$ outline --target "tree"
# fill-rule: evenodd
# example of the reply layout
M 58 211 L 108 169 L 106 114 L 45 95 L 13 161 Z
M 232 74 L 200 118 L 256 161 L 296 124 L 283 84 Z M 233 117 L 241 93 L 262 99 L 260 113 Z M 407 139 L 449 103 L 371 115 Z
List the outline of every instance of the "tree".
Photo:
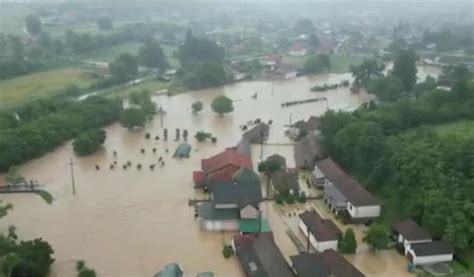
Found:
M 379 77 L 383 75 L 384 68 L 385 68 L 383 64 L 374 59 L 365 59 L 361 64 L 356 66 L 352 65 L 350 66 L 350 70 L 354 78 L 353 86 L 357 88 L 366 87 L 370 80 Z
M 386 77 L 382 77 L 372 80 L 368 83 L 367 90 L 368 92 L 377 96 L 379 100 L 384 101 L 390 102 L 394 102 L 401 98 L 404 87 L 402 82 L 397 77 L 393 76 L 388 76 Z
M 225 95 L 221 95 L 214 98 L 211 104 L 211 107 L 214 112 L 220 115 L 224 115 L 223 114 L 232 112 L 234 110 L 232 100 L 226 96 Z
M 202 111 L 203 107 L 203 103 L 201 101 L 197 101 L 193 103 L 191 107 L 193 111 L 193 113 L 197 113 L 201 111 Z
M 186 39 L 184 44 L 179 47 L 178 52 L 178 57 L 182 66 L 186 66 L 194 61 L 214 61 L 221 62 L 225 56 L 225 52 L 223 48 L 213 41 L 204 38 L 202 39 L 198 38 L 194 36 L 191 29 L 189 29 L 186 34 Z
M 320 73 L 331 68 L 330 59 L 328 55 L 326 54 L 320 54 L 316 56 L 313 55 L 308 57 L 305 62 L 302 69 L 303 73 L 308 74 L 316 73 Z
M 357 242 L 356 240 L 354 231 L 350 228 L 348 228 L 344 234 L 342 240 L 340 241 L 339 250 L 344 254 L 353 254 L 356 252 L 357 246 Z
M 415 53 L 413 49 L 406 49 L 398 52 L 395 58 L 393 69 L 391 74 L 401 80 L 406 91 L 409 92 L 412 90 L 413 85 L 415 85 L 417 79 L 416 58 Z
M 380 224 L 375 224 L 370 226 L 364 238 L 364 242 L 368 243 L 372 250 L 374 250 L 374 251 L 386 248 L 389 242 L 389 239 L 388 232 L 384 226 Z
M 79 155 L 82 156 L 93 154 L 95 152 L 102 146 L 106 139 L 106 131 L 99 129 L 92 129 L 81 134 L 74 140 L 73 145 L 74 152 Z
M 320 40 L 320 39 L 316 34 L 312 33 L 309 38 L 308 41 L 309 45 L 313 46 L 311 47 L 316 47 L 320 46 L 321 41 Z
M 55 260 L 51 257 L 54 253 L 53 249 L 49 243 L 41 239 L 35 239 L 31 241 L 21 241 L 17 247 L 15 252 L 16 252 L 19 258 L 18 264 L 13 268 L 12 272 L 12 276 L 48 276 L 51 266 Z
M 117 83 L 124 82 L 128 80 L 133 76 L 135 76 L 138 72 L 138 62 L 136 58 L 129 53 L 124 53 L 118 56 L 115 61 L 109 64 L 109 69 L 110 73 Z
M 192 89 L 199 89 L 209 87 L 218 86 L 224 84 L 227 80 L 225 71 L 222 63 L 214 61 L 196 61 L 189 64 L 186 68 L 186 73 L 182 80 L 185 85 Z
M 19 171 L 19 167 L 15 166 L 13 166 L 9 168 L 8 175 L 7 173 L 6 180 L 7 184 L 13 185 L 17 185 L 23 183 L 25 183 L 25 178 L 21 175 Z
M 146 67 L 155 68 L 159 70 L 165 70 L 169 65 L 166 56 L 163 51 L 160 45 L 157 41 L 152 38 L 146 39 L 146 41 L 144 46 L 139 50 L 138 57 L 140 64 Z
M 270 177 L 272 173 L 277 171 L 281 169 L 281 165 L 278 161 L 272 160 L 265 160 L 258 165 L 258 172 L 260 173 L 264 173 L 267 178 L 267 188 L 266 192 L 267 198 L 269 195 L 270 181 Z
M 96 274 L 94 270 L 87 267 L 84 261 L 81 260 L 76 263 L 76 270 L 78 274 L 77 276 L 80 277 L 96 277 Z
M 32 35 L 36 35 L 40 33 L 42 28 L 42 23 L 39 16 L 35 14 L 31 14 L 25 17 L 25 27 L 27 32 Z
M 132 129 L 142 127 L 145 125 L 146 121 L 146 116 L 142 109 L 136 108 L 127 108 L 129 109 L 124 109 L 120 114 L 120 116 L 119 121 L 122 126 L 128 129 Z
M 99 28 L 101 30 L 109 30 L 113 29 L 113 20 L 109 17 L 102 17 L 97 20 L 98 29 Z
M 202 131 L 198 131 L 198 133 L 197 131 L 194 137 L 199 141 L 197 142 L 202 142 L 206 140 L 211 138 L 212 136 L 212 134 L 211 133 L 207 133 Z

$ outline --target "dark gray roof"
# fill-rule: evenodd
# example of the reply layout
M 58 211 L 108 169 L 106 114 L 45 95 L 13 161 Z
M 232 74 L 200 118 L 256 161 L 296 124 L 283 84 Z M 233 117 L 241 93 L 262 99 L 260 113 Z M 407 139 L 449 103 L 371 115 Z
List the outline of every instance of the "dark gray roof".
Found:
M 324 265 L 324 261 L 320 253 L 313 253 L 311 254 L 306 253 L 295 256 L 291 256 L 290 259 L 298 277 L 327 277 L 329 276 L 327 267 Z
M 321 242 L 324 241 L 329 241 L 338 240 L 342 234 L 342 233 L 332 220 L 326 219 L 322 219 L 318 213 L 314 210 L 309 212 L 305 212 L 299 215 L 299 217 L 303 222 L 309 229 L 310 233 L 314 236 L 316 240 Z
M 253 171 L 247 168 L 243 168 L 236 172 L 233 182 L 213 182 L 210 188 L 212 194 L 213 202 L 217 204 L 238 204 L 239 207 L 243 207 L 248 204 L 256 206 L 262 201 L 262 193 L 259 176 Z
M 420 226 L 414 221 L 411 219 L 407 219 L 407 220 L 400 222 L 397 223 L 393 225 L 393 229 L 398 233 L 402 235 L 404 239 L 410 241 L 425 240 L 432 239 L 432 237 L 428 230 Z
M 238 143 L 235 148 L 237 152 L 243 155 L 251 155 L 251 146 L 249 140 L 246 138 L 242 137 L 242 138 Z
M 299 184 L 297 179 L 293 174 L 289 173 L 284 170 L 281 169 L 276 171 L 271 174 L 271 179 L 273 187 L 279 192 L 286 192 L 290 190 L 298 190 L 299 188 Z
M 364 277 L 365 275 L 361 272 L 353 265 L 344 258 L 340 253 L 333 250 L 333 249 L 329 249 L 322 252 L 322 257 L 326 266 L 329 270 L 329 276 L 334 277 Z
M 296 167 L 306 169 L 313 170 L 316 162 L 321 156 L 321 149 L 319 139 L 314 135 L 310 134 L 303 138 L 298 142 L 294 145 L 294 155 Z
M 251 129 L 245 132 L 242 137 L 247 139 L 250 143 L 259 144 L 263 143 L 268 137 L 269 133 L 269 127 L 270 126 L 265 123 L 260 123 L 256 125 Z
M 247 276 L 256 277 L 293 277 L 294 275 L 285 259 L 273 239 L 272 233 L 261 233 L 257 235 L 250 235 L 238 236 L 233 239 L 237 250 L 237 255 L 245 271 Z
M 341 192 L 347 200 L 355 206 L 365 206 L 380 205 L 379 201 L 371 194 L 361 185 L 356 181 L 348 175 L 330 158 L 325 159 L 317 162 L 316 165 L 327 179 L 332 182 L 339 192 Z
M 444 241 L 430 241 L 432 242 L 418 243 L 411 244 L 411 247 L 416 256 L 420 257 L 421 256 L 429 256 L 440 255 L 453 254 L 454 252 L 452 246 L 448 243 Z
M 285 168 L 286 166 L 286 161 L 285 157 L 282 156 L 278 154 L 274 154 L 268 157 L 267 158 L 268 161 L 274 161 L 278 163 L 282 168 Z

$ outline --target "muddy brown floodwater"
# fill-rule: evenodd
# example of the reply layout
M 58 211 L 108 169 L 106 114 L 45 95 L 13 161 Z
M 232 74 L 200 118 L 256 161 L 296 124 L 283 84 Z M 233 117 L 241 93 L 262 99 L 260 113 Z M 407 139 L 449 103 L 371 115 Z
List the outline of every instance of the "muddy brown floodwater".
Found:
M 167 263 L 178 262 L 188 275 L 208 270 L 215 272 L 217 276 L 243 276 L 237 258 L 226 260 L 221 255 L 222 244 L 234 234 L 205 232 L 200 230 L 192 208 L 188 206 L 187 199 L 203 197 L 192 188 L 191 171 L 199 168 L 201 159 L 217 153 L 238 141 L 241 135 L 239 125 L 256 118 L 273 121 L 269 143 L 289 143 L 284 134 L 284 125 L 288 123 L 291 115 L 294 122 L 312 115 L 321 115 L 327 108 L 340 109 L 353 109 L 372 98 L 366 94 L 352 94 L 345 88 L 318 94 L 308 90 L 313 84 L 334 83 L 350 78 L 350 74 L 329 74 L 311 77 L 304 77 L 274 82 L 272 91 L 272 83 L 268 81 L 254 81 L 237 83 L 220 88 L 206 90 L 169 97 L 161 96 L 153 99 L 167 111 L 163 119 L 164 127 L 169 128 L 169 142 L 155 141 L 153 136 L 162 134 L 160 118 L 156 117 L 147 127 L 140 131 L 128 131 L 115 124 L 107 127 L 107 140 L 102 151 L 88 157 L 75 158 L 69 141 L 55 151 L 21 166 L 21 172 L 29 179 L 39 180 L 55 198 L 53 205 L 48 205 L 34 195 L 1 195 L 1 199 L 14 205 L 14 210 L 0 223 L 0 231 L 4 232 L 9 225 L 17 225 L 19 238 L 26 239 L 42 237 L 51 243 L 55 251 L 55 260 L 52 276 L 74 276 L 76 260 L 83 259 L 102 276 L 150 276 L 157 272 Z M 286 237 L 284 223 L 268 204 L 264 204 L 277 240 L 286 255 L 294 254 L 296 250 Z M 190 159 L 178 160 L 170 158 L 178 143 L 174 141 L 175 128 L 188 129 L 193 150 Z M 212 98 L 224 93 L 234 100 L 235 112 L 220 118 L 211 112 L 209 104 Z M 286 156 L 291 166 L 293 162 L 291 146 L 273 146 L 264 146 L 264 157 L 279 152 Z M 281 108 L 282 102 L 320 96 L 327 96 L 326 101 Z M 199 130 L 212 132 L 218 139 L 217 143 L 198 143 L 191 137 Z M 74 157 L 77 194 L 72 196 L 70 169 L 67 162 Z M 205 109 L 199 115 L 192 115 L 190 105 L 197 100 L 203 101 Z M 156 162 L 162 155 L 167 165 L 150 170 L 149 165 Z M 258 162 L 260 155 L 258 146 L 253 146 L 254 165 Z M 113 150 L 118 152 L 116 169 L 110 171 L 109 167 L 114 161 Z M 433 73 L 440 73 L 432 68 L 424 68 L 419 74 Z M 122 165 L 128 161 L 132 162 L 132 168 L 123 171 Z M 149 131 L 153 138 L 147 141 L 143 135 Z M 135 167 L 139 162 L 144 166 L 140 171 Z M 250 97 L 255 93 L 259 94 L 257 100 Z M 95 170 L 95 164 L 100 165 L 100 171 Z M 152 153 L 152 148 L 157 148 L 157 154 Z M 145 154 L 140 153 L 141 148 L 146 150 Z

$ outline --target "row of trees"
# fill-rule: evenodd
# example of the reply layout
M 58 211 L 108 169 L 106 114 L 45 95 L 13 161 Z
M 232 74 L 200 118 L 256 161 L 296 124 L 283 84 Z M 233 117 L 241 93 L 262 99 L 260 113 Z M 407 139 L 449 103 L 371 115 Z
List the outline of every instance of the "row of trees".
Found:
M 0 130 L 0 171 L 7 171 L 11 166 L 20 164 L 26 161 L 40 156 L 54 149 L 66 141 L 76 137 L 86 131 L 95 128 L 101 127 L 109 124 L 117 120 L 122 109 L 122 102 L 117 99 L 108 99 L 96 96 L 92 97 L 80 102 L 69 102 L 62 107 L 56 107 L 48 112 L 34 112 L 39 116 L 33 119 L 23 121 L 21 114 L 19 120 L 15 121 L 15 127 L 8 128 Z
M 474 139 L 469 137 L 440 136 L 429 127 L 413 129 L 422 125 L 442 123 L 462 119 L 474 119 L 474 87 L 468 83 L 472 75 L 455 82 L 451 92 L 432 90 L 423 91 L 417 99 L 399 97 L 395 102 L 364 106 L 352 113 L 328 111 L 321 118 L 320 128 L 323 136 L 323 148 L 347 170 L 354 175 L 372 191 L 385 198 L 392 199 L 386 202 L 389 206 L 384 209 L 399 218 L 411 217 L 429 229 L 435 237 L 443 238 L 450 242 L 458 249 L 466 249 L 474 247 L 474 232 L 471 227 L 474 222 L 474 173 L 472 169 L 474 164 Z M 442 76 L 448 79 L 456 79 L 452 76 Z M 403 205 L 394 205 L 390 203 L 403 203 Z M 378 233 L 375 237 L 384 237 Z
M 122 110 L 120 114 L 119 121 L 122 126 L 128 129 L 132 129 L 144 127 L 147 121 L 150 121 L 157 112 L 156 105 L 151 99 L 151 95 L 149 91 L 145 90 L 140 91 L 135 91 L 130 94 L 129 101 L 130 107 Z
M 329 55 L 325 54 L 318 54 L 317 56 L 313 55 L 308 57 L 304 64 L 302 69 L 301 70 L 303 74 L 314 74 L 321 73 L 323 72 L 331 69 L 331 64 Z

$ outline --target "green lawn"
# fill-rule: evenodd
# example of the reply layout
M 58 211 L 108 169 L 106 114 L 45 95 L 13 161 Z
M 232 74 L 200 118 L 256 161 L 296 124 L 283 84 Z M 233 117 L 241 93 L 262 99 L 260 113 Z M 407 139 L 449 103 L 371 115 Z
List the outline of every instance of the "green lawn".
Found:
M 335 54 L 331 54 L 330 57 L 331 64 L 331 68 L 330 73 L 342 73 L 349 72 L 349 65 L 355 65 L 360 64 L 362 61 L 364 59 L 358 56 L 349 55 Z M 292 65 L 302 68 L 308 56 L 301 57 L 289 56 L 284 56 L 283 63 Z
M 454 135 L 456 135 L 464 137 L 474 137 L 474 121 L 466 120 L 461 120 L 463 121 L 458 121 L 450 123 L 442 124 L 433 126 L 434 130 L 436 131 L 439 136 Z
M 6 80 L 0 80 L 0 110 L 8 109 L 29 102 L 42 98 L 52 96 L 60 92 L 70 84 L 74 84 L 83 88 L 88 86 L 92 82 L 91 78 L 87 76 L 86 72 L 78 68 L 67 67 L 65 68 L 58 69 L 35 73 Z
M 148 90 L 152 93 L 156 92 L 160 90 L 165 89 L 169 87 L 169 83 L 167 82 L 155 80 L 149 80 L 151 81 L 146 81 L 137 85 L 129 87 L 118 89 L 111 90 L 105 94 L 108 97 L 116 97 L 123 98 L 128 96 L 131 92 L 135 91 Z
M 109 47 L 97 50 L 97 51 L 90 52 L 82 56 L 81 58 L 88 60 L 94 61 L 107 62 L 113 61 L 116 57 L 123 53 L 130 53 L 137 56 L 139 50 L 144 44 L 137 42 L 128 42 L 125 43 Z

